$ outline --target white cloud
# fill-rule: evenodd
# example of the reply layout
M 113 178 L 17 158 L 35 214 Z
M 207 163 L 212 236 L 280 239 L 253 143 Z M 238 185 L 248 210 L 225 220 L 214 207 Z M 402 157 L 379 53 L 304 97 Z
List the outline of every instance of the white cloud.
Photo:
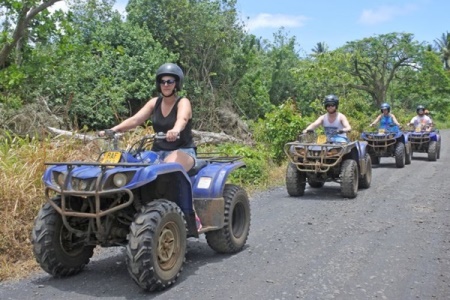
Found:
M 253 18 L 248 19 L 247 28 L 250 32 L 251 31 L 262 28 L 278 28 L 282 27 L 289 28 L 301 27 L 305 25 L 305 22 L 309 19 L 304 16 L 292 16 L 279 14 L 271 15 L 273 14 L 262 13 Z
M 57 10 L 63 9 L 62 10 L 65 12 L 69 11 L 68 10 L 68 3 L 67 5 L 66 1 L 59 1 L 55 3 L 48 8 L 49 12 L 52 13 Z
M 398 16 L 406 15 L 418 9 L 417 5 L 407 5 L 403 6 L 381 6 L 375 9 L 364 9 L 359 19 L 359 23 L 367 25 L 373 25 L 389 21 L 393 19 Z

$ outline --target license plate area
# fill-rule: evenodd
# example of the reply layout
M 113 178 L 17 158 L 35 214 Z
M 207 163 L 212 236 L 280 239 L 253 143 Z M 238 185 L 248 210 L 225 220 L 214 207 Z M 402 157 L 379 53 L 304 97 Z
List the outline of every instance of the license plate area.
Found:
M 319 135 L 317 138 L 317 139 L 316 143 L 319 144 L 325 144 L 327 140 L 327 139 L 326 135 Z
M 105 153 L 104 153 L 103 157 L 101 161 L 101 163 L 119 163 L 121 158 L 121 152 L 115 151 L 110 151 Z

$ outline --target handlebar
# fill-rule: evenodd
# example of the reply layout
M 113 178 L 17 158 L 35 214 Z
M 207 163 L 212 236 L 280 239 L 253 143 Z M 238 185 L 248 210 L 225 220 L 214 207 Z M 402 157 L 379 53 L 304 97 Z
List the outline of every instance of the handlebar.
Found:
M 347 131 L 341 130 L 341 129 L 339 130 L 330 130 L 329 133 L 330 135 L 334 135 L 339 134 L 347 133 L 351 132 L 351 130 Z M 305 130 L 307 131 L 302 131 L 303 134 L 313 134 L 316 132 L 313 130 Z

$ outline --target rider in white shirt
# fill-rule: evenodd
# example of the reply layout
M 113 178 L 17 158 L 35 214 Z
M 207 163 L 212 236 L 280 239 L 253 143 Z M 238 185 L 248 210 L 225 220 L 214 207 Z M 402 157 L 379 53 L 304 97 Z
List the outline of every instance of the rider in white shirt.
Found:
M 417 115 L 412 118 L 411 120 L 408 124 L 409 126 L 413 125 L 415 130 L 418 128 L 422 130 L 423 129 L 430 131 L 432 128 L 432 122 L 431 118 L 426 115 L 425 114 L 425 109 L 423 105 L 418 105 L 416 109 Z

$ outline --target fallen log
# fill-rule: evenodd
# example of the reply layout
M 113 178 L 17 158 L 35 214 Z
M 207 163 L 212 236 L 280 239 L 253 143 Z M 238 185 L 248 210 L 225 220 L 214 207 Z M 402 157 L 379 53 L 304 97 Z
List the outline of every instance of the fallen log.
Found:
M 192 130 L 194 141 L 197 146 L 208 144 L 211 145 L 216 145 L 224 143 L 243 143 L 245 142 L 232 136 L 226 134 L 222 132 L 218 133 L 202 131 Z M 80 139 L 86 141 L 92 141 L 98 137 L 91 134 L 84 134 L 76 133 L 51 127 L 47 127 L 50 132 L 57 135 L 56 137 L 63 136 L 68 136 L 73 138 Z

